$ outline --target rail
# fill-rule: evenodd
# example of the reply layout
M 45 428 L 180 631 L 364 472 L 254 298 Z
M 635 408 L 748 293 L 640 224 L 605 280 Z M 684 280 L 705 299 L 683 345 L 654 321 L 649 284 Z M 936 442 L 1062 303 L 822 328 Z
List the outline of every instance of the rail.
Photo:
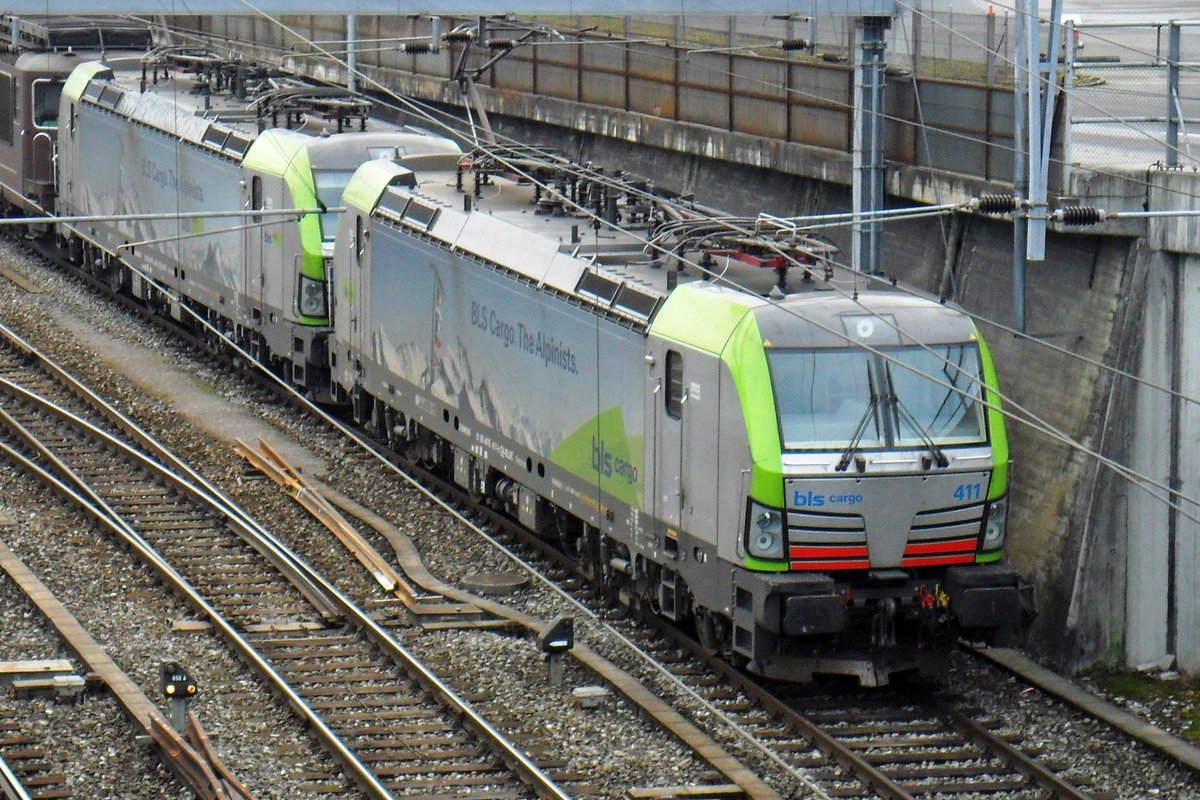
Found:
M 391 798 L 389 790 L 315 711 L 227 620 L 132 529 L 83 479 L 7 412 L 0 409 L 0 421 L 37 453 L 42 462 L 49 464 L 56 475 L 8 446 L 0 443 L 0 450 L 75 501 L 125 541 L 220 632 L 247 664 L 260 673 L 299 715 L 359 785 L 372 797 Z M 345 595 L 296 556 L 285 550 L 282 554 L 300 581 L 296 588 L 306 595 L 305 586 L 333 610 L 335 616 L 353 623 L 430 694 L 472 730 L 543 800 L 567 800 L 568 796 L 530 758 L 438 676 L 431 671 Z M 61 407 L 7 380 L 0 379 L 0 387 L 79 427 L 159 475 L 163 479 L 224 515 L 229 509 L 152 458 Z M 60 369 L 56 371 L 79 394 L 85 394 L 90 404 L 100 403 L 110 414 L 119 413 Z M 22 341 L 24 351 L 31 354 L 37 352 Z M 51 363 L 44 356 L 36 355 L 43 365 Z M 265 545 L 251 543 L 257 550 Z M 262 554 L 274 564 L 272 556 Z
M 0 756 L 0 791 L 6 800 L 31 800 L 30 795 L 5 760 Z

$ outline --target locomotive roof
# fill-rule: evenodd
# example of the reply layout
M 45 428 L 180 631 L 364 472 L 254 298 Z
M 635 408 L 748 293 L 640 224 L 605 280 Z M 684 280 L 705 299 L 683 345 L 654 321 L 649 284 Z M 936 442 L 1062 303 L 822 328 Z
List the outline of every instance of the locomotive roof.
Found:
M 237 97 L 229 90 L 209 92 L 199 75 L 159 66 L 157 83 L 151 65 L 143 70 L 141 54 L 110 59 L 108 63 L 90 62 L 74 73 L 66 88 L 69 95 L 80 96 L 113 112 L 240 161 L 262 129 L 281 128 L 287 122 L 265 116 L 261 123 L 252 98 Z M 376 149 L 389 150 L 403 161 L 404 152 L 458 152 L 457 144 L 409 130 L 372 118 L 365 129 L 336 133 L 337 123 L 306 114 L 300 123 L 292 125 L 291 132 L 313 138 L 305 144 L 314 167 L 330 169 L 352 169 L 369 157 L 377 157 Z M 283 77 L 277 84 L 298 91 L 309 89 L 322 93 L 321 87 L 302 87 Z
M 885 290 L 860 292 L 857 297 L 831 292 L 818 292 L 789 296 L 780 303 L 764 305 L 755 310 L 756 320 L 765 345 L 776 348 L 801 347 L 847 347 L 848 340 L 876 347 L 903 345 L 956 343 L 974 340 L 976 335 L 972 320 L 959 309 L 907 294 Z
M 540 208 L 534 186 L 492 174 L 475 197 L 473 173 L 464 169 L 460 183 L 458 171 L 415 170 L 415 177 L 395 166 L 376 163 L 356 176 L 357 187 L 347 190 L 346 198 L 395 224 L 415 227 L 432 237 L 544 287 L 567 294 L 640 327 L 646 326 L 675 286 L 689 284 L 727 286 L 724 282 L 707 281 L 703 272 L 686 266 L 676 273 L 671 258 L 654 258 L 644 250 L 649 233 L 646 222 L 617 229 L 592 226 L 591 218 L 543 201 Z M 900 328 L 923 343 L 966 341 L 974 335 L 973 323 L 960 311 L 890 289 L 861 292 L 857 302 L 848 297 L 854 290 L 853 279 L 804 281 L 802 269 L 791 270 L 794 292 L 775 305 L 764 299 L 778 280 L 775 271 L 729 259 L 719 259 L 710 269 L 750 292 L 741 295 L 753 309 L 764 337 L 777 347 L 845 346 L 845 338 L 824 332 L 823 327 L 843 331 L 842 318 L 869 314 L 886 315 Z M 893 328 L 879 324 L 870 344 L 901 343 L 883 339 Z M 798 326 L 797 315 L 812 321 Z
M 23 51 L 29 49 L 46 50 L 85 49 L 100 50 L 131 49 L 144 50 L 152 45 L 152 32 L 149 24 L 138 20 L 109 17 L 91 17 L 68 15 L 5 15 L 0 15 L 0 41 L 16 46 Z
M 16 70 L 20 72 L 46 72 L 61 74 L 69 71 L 79 64 L 91 58 L 97 57 L 98 53 L 92 52 L 31 50 L 17 53 L 6 53 L 3 57 L 4 61 L 14 65 Z

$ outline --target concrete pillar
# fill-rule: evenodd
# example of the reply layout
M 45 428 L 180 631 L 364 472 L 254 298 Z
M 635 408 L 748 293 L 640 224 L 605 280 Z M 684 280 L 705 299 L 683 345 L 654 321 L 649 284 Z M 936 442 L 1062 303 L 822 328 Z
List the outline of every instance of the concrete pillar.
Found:
M 1174 592 L 1174 622 L 1175 650 L 1180 668 L 1192 672 L 1200 670 L 1200 525 L 1177 513 L 1175 517 L 1173 550 Z M 1200 255 L 1188 254 L 1179 256 L 1180 287 L 1178 297 L 1181 305 L 1179 319 L 1179 389 L 1186 397 L 1200 397 Z M 1180 402 L 1177 447 L 1179 492 L 1186 497 L 1197 497 L 1200 493 L 1200 407 L 1192 403 Z M 1200 517 L 1200 509 L 1182 500 L 1181 505 L 1194 517 Z
M 1137 666 L 1157 661 L 1174 650 L 1169 644 L 1168 608 L 1171 512 L 1164 503 L 1136 487 L 1128 486 L 1127 521 L 1114 520 L 1112 525 L 1124 525 L 1127 563 L 1124 633 L 1127 666 Z M 1140 337 L 1143 343 L 1137 372 L 1142 378 L 1159 386 L 1172 386 L 1178 337 L 1176 321 L 1176 273 L 1178 266 L 1174 259 L 1159 252 L 1149 255 L 1145 307 Z M 1172 419 L 1174 402 L 1169 394 L 1142 385 L 1136 391 L 1134 402 L 1136 422 L 1130 448 L 1130 467 L 1164 484 L 1170 484 L 1172 453 L 1164 432 L 1174 429 Z

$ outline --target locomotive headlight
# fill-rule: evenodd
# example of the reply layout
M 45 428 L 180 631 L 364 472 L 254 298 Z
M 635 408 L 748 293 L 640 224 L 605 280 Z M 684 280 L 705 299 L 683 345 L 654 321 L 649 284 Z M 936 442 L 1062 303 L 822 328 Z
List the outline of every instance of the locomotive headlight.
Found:
M 751 501 L 747 548 L 751 556 L 758 558 L 780 559 L 784 557 L 784 529 L 782 515 L 779 511 Z
M 983 534 L 982 550 L 988 551 L 998 549 L 1003 546 L 1006 533 L 1007 517 L 1007 497 L 989 504 Z
M 326 316 L 326 300 L 323 282 L 309 278 L 301 275 L 300 282 L 300 292 L 299 309 L 302 314 L 309 316 Z

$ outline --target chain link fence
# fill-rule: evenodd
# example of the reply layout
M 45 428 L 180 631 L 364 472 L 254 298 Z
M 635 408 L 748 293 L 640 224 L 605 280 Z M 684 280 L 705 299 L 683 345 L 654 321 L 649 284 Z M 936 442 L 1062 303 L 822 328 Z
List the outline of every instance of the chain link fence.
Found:
M 1079 48 L 1075 63 L 1075 89 L 1069 100 L 1070 136 L 1069 159 L 1083 166 L 1104 165 L 1185 167 L 1194 169 L 1200 166 L 1200 22 L 1146 24 L 1141 26 L 1091 25 L 1084 22 L 1079 25 Z

